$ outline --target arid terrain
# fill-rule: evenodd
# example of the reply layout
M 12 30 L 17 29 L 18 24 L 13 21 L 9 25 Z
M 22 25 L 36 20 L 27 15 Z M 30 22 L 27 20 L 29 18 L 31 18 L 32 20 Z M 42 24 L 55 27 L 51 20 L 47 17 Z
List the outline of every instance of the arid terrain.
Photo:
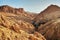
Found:
M 49 6 L 44 10 L 40 13 L 38 14 L 30 12 L 25 11 L 24 8 L 14 8 L 10 6 L 6 5 L 2 5 L 4 6 L 0 6 L 0 40 L 60 40 L 60 7 L 56 5 L 51 5 Z

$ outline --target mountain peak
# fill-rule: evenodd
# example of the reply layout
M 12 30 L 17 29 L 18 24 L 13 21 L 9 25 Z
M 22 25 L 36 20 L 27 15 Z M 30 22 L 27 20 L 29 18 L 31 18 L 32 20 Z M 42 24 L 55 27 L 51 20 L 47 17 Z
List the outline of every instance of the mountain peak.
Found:
M 0 6 L 1 7 L 3 7 L 4 6 L 4 7 L 9 5 L 1 5 L 3 6 Z
M 59 6 L 51 4 L 51 5 L 46 8 L 60 8 Z
M 47 8 L 37 15 L 37 18 L 33 19 L 36 21 L 35 24 L 39 23 L 41 19 L 41 22 L 42 20 L 44 24 L 45 22 L 44 18 L 46 17 L 47 19 L 50 18 L 48 19 L 53 19 L 53 15 L 55 18 L 56 16 L 58 17 L 60 17 L 60 16 L 59 16 L 60 14 L 59 14 L 57 16 L 57 12 L 58 13 L 60 12 L 57 11 L 60 11 L 60 7 L 56 5 L 51 5 L 47 7 Z M 38 20 L 38 18 L 39 18 L 39 19 Z
M 57 5 L 50 4 L 52 5 L 49 6 L 52 6 L 57 7 Z
M 50 13 L 55 11 L 59 11 L 60 9 L 60 7 L 56 5 L 52 5 L 52 4 L 49 6 L 39 14 L 45 14 Z
M 5 8 L 3 7 L 8 8 L 14 8 L 12 7 L 7 5 L 3 5 L 1 6 L 0 7 L 1 8 Z

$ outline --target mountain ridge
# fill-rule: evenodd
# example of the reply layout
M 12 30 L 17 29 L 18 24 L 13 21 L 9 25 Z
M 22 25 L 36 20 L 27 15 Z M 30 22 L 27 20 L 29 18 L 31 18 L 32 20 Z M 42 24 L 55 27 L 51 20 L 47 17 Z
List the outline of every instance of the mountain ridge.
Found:
M 44 10 L 40 13 L 34 18 L 34 21 L 36 21 L 36 25 L 39 21 L 43 21 L 47 19 L 47 21 L 50 20 L 49 17 L 53 18 L 53 17 L 51 17 L 51 14 L 52 16 L 56 17 L 54 15 L 58 13 L 55 13 L 55 14 L 53 12 L 60 11 L 60 7 L 56 5 L 51 5 L 47 7 L 45 10 Z M 52 14 L 54 14 L 53 16 Z M 49 14 L 50 16 L 48 16 Z M 59 14 L 60 15 L 60 14 Z M 37 18 L 36 18 L 37 17 Z
M 20 8 L 14 8 L 7 5 L 4 5 L 4 6 L 0 6 L 0 25 L 4 27 L 0 28 L 0 30 L 2 30 L 3 31 L 3 33 L 5 33 L 4 31 L 4 28 L 6 32 L 8 32 L 8 31 L 6 31 L 7 29 L 10 30 L 9 33 L 6 33 L 6 34 L 9 34 L 9 36 L 11 35 L 13 38 L 11 38 L 12 40 L 15 36 L 12 36 L 11 34 L 9 34 L 12 29 L 14 31 L 13 33 L 16 32 L 16 33 L 22 33 L 21 36 L 20 36 L 20 34 L 19 35 L 21 38 L 24 38 L 24 39 L 21 39 L 21 40 L 24 40 L 26 38 L 26 36 L 28 36 L 26 40 L 40 40 L 41 39 L 41 40 L 46 40 L 47 39 L 47 40 L 60 40 L 60 36 L 58 36 L 60 34 L 60 28 L 59 28 L 60 21 L 59 20 L 60 20 L 60 7 L 57 6 L 55 5 L 51 5 L 47 7 L 45 10 L 42 11 L 40 14 L 33 14 L 34 13 L 27 12 L 22 8 L 20 9 Z M 5 37 L 6 40 L 6 37 L 8 37 L 8 36 L 3 36 L 1 35 L 4 38 Z M 40 34 L 42 34 L 42 36 Z M 22 35 L 23 37 L 21 37 Z M 44 36 L 43 38 L 42 36 Z M 10 37 L 8 39 L 10 39 Z M 2 35 L 2 32 L 1 32 Z M 18 39 L 19 37 L 17 39 L 20 40 Z M 8 28 L 6 29 L 6 28 Z M 44 37 L 46 37 L 44 38 Z M 47 38 L 45 39 L 45 38 Z M 2 30 L 3 29 L 3 30 Z M 27 34 L 26 34 L 27 33 Z M 5 34 L 4 34 L 5 35 Z M 15 34 L 14 34 L 15 35 Z M 50 35 L 49 34 L 50 34 Z M 17 35 L 18 36 L 18 35 Z M 25 37 L 25 38 L 24 37 Z

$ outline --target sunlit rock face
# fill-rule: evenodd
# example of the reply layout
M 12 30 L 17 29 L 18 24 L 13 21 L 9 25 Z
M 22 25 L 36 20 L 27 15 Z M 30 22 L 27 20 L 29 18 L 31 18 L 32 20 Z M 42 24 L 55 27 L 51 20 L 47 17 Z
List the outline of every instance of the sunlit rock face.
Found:
M 3 15 L 1 12 L 0 17 L 0 21 L 1 19 L 0 24 L 1 24 L 10 29 L 12 29 L 16 31 L 17 33 L 19 29 L 20 30 L 23 30 L 29 33 L 30 33 L 34 32 L 35 28 L 31 23 L 26 22 L 22 20 L 17 21 L 15 18 L 11 18 L 6 16 L 8 15 Z
M 4 16 L 4 13 L 1 12 L 0 15 L 0 40 L 47 40 L 43 37 L 45 36 L 43 36 L 39 33 L 38 32 L 34 32 L 34 26 L 31 24 L 27 22 L 23 21 L 22 20 L 18 21 L 17 20 L 13 18 L 13 19 L 9 17 L 8 18 L 9 14 L 7 17 L 6 13 Z M 16 16 L 16 15 L 15 14 L 15 16 Z M 32 32 L 33 32 L 33 33 L 32 34 Z

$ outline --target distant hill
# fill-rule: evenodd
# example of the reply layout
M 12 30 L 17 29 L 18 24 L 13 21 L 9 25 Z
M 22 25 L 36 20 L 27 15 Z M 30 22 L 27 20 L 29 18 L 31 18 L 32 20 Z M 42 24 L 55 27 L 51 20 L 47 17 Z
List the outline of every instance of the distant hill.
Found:
M 10 6 L 6 5 L 2 5 L 4 6 L 0 6 L 0 12 L 11 13 L 9 14 L 19 15 L 17 16 L 12 16 L 14 15 L 8 17 L 13 17 L 17 19 L 18 20 L 23 20 L 31 23 L 31 22 L 34 18 L 34 17 L 37 15 L 31 12 L 27 12 L 23 9 L 25 8 L 14 8 Z
M 51 5 L 49 6 L 39 14 L 35 17 L 37 18 L 34 18 L 35 24 L 43 23 L 43 24 L 48 21 L 53 19 L 58 18 L 60 17 L 60 7 L 55 5 Z

